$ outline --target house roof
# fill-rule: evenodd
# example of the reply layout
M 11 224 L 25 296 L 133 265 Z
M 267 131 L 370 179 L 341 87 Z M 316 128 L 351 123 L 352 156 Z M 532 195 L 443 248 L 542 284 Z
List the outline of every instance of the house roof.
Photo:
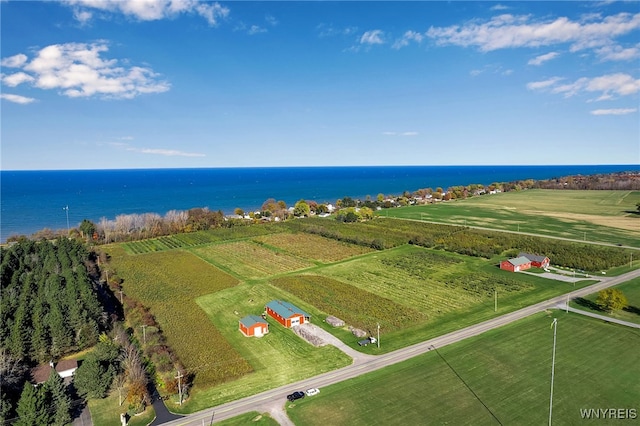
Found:
M 527 257 L 521 256 L 520 257 L 509 259 L 509 263 L 510 263 L 515 266 L 519 266 L 530 263 L 531 262 Z
M 294 314 L 300 314 L 306 317 L 310 317 L 310 315 L 304 311 L 292 304 L 284 301 L 274 300 L 269 302 L 266 306 L 279 315 L 285 318 L 289 318 Z
M 48 363 L 39 365 L 31 370 L 31 376 L 32 382 L 36 384 L 40 384 L 46 382 L 51 374 L 52 369 L 51 364 Z
M 69 359 L 65 360 L 62 360 L 57 363 L 55 367 L 55 370 L 59 373 L 61 373 L 65 371 L 74 370 L 78 368 L 78 364 L 77 360 Z
M 524 257 L 530 260 L 531 261 L 540 262 L 540 263 L 544 261 L 544 260 L 548 258 L 545 256 L 541 256 L 533 254 L 527 253 L 521 252 L 523 253 L 519 253 L 519 257 Z
M 260 317 L 255 315 L 248 315 L 241 319 L 240 322 L 242 324 L 246 327 L 250 327 L 256 324 L 268 324 L 267 321 Z

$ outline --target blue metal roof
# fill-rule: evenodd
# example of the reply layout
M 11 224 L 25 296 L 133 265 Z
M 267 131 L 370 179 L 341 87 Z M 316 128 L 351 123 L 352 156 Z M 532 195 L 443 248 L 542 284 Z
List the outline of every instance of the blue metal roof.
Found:
M 291 303 L 279 300 L 274 300 L 266 304 L 266 306 L 279 315 L 284 318 L 288 318 L 294 314 L 300 314 L 306 317 L 310 317 L 310 315 L 304 311 L 292 304 Z

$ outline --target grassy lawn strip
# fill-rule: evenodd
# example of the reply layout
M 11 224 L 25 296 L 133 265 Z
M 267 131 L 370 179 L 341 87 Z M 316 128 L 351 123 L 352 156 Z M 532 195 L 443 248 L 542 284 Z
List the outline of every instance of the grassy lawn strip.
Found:
M 486 425 L 503 424 L 546 424 L 548 420 L 551 362 L 553 336 L 550 314 L 540 313 L 510 325 L 366 375 L 321 389 L 320 395 L 287 405 L 288 414 L 296 425 L 328 425 L 448 424 L 463 425 Z M 640 333 L 636 330 L 562 312 L 555 311 L 558 321 L 553 416 L 553 424 L 577 424 L 583 422 L 579 409 L 600 408 L 639 408 L 640 388 L 640 365 L 637 361 L 637 354 L 640 349 Z M 613 424 L 600 420 L 601 424 Z
M 253 411 L 233 418 L 214 423 L 220 426 L 244 426 L 248 425 L 267 426 L 277 426 L 280 424 L 275 420 L 267 413 L 260 414 L 260 413 Z
M 248 314 L 261 315 L 267 302 L 276 299 L 286 300 L 310 313 L 312 322 L 321 321 L 316 315 L 317 310 L 313 307 L 279 289 L 266 284 L 244 284 L 198 298 L 197 302 L 209 319 L 238 353 L 251 364 L 254 372 L 232 381 L 205 389 L 200 388 L 193 392 L 189 401 L 179 409 L 183 412 L 192 412 L 250 395 L 351 364 L 351 358 L 332 346 L 315 347 L 268 317 L 269 333 L 261 338 L 246 337 L 238 330 L 238 323 L 241 318 Z
M 212 326 L 205 313 L 196 305 L 194 298 L 237 285 L 237 280 L 186 251 L 178 250 L 132 256 L 124 254 L 121 249 L 115 248 L 108 250 L 112 257 L 112 264 L 120 276 L 124 279 L 123 290 L 128 295 L 148 306 L 160 325 L 169 345 L 175 350 L 178 357 L 189 371 L 196 374 L 195 385 L 208 386 L 241 376 L 251 371 L 251 367 L 230 345 L 216 328 Z
M 102 399 L 89 399 L 88 404 L 91 415 L 91 419 L 94 425 L 101 426 L 121 426 L 120 417 L 120 413 L 126 413 L 128 403 L 125 401 L 122 405 L 118 405 L 119 398 L 117 389 L 116 391 L 112 391 L 110 395 Z M 143 413 L 129 418 L 128 425 L 135 426 L 145 426 L 151 423 L 155 417 L 155 413 L 153 406 L 149 405 Z
M 598 297 L 598 293 L 591 294 L 582 299 L 571 302 L 571 306 L 575 308 L 622 320 L 640 324 L 640 277 L 611 288 L 620 289 L 626 297 L 628 302 L 628 306 L 621 310 L 610 313 L 600 310 L 595 303 Z

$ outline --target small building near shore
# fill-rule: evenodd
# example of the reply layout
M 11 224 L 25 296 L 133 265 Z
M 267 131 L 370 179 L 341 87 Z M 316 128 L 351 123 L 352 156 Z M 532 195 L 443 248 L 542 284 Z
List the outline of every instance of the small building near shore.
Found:
M 523 253 L 519 253 L 518 257 L 524 257 L 531 261 L 531 266 L 545 269 L 549 266 L 550 260 L 548 257 L 527 253 L 521 252 Z
M 266 313 L 285 327 L 289 328 L 293 326 L 304 324 L 310 321 L 310 314 L 307 313 L 289 302 L 277 300 L 273 300 L 266 305 L 265 308 Z
M 261 337 L 269 332 L 268 325 L 267 321 L 263 318 L 255 315 L 249 315 L 242 318 L 239 322 L 239 329 L 245 336 L 250 337 Z

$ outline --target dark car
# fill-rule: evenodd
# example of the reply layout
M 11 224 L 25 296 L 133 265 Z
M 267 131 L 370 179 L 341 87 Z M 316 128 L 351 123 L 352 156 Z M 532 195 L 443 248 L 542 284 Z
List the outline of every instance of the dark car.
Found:
M 298 391 L 295 392 L 287 396 L 287 399 L 292 402 L 299 399 L 304 398 L 305 396 L 304 392 Z

